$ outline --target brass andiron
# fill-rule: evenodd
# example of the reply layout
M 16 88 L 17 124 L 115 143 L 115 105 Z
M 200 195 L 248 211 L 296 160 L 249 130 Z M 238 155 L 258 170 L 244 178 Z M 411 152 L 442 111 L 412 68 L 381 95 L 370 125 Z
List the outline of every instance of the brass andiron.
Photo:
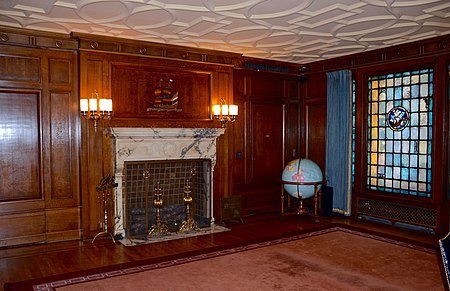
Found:
M 191 193 L 192 193 L 190 183 L 187 179 L 185 187 L 183 201 L 184 199 L 184 204 L 186 207 L 186 219 L 182 222 L 178 231 L 178 233 L 187 232 L 193 230 L 199 230 L 199 228 L 197 224 L 193 218 L 193 216 L 190 210 L 193 200 Z
M 96 187 L 97 193 L 98 202 L 100 206 L 99 219 L 99 224 L 103 230 L 93 237 L 92 242 L 93 244 L 97 238 L 102 235 L 109 235 L 115 244 L 114 236 L 108 228 L 108 222 L 111 215 L 111 211 L 114 210 L 114 196 L 113 189 L 118 186 L 113 176 L 109 175 L 102 178 L 99 185 Z
M 157 183 L 154 190 L 155 190 L 153 204 L 156 210 L 156 225 L 153 225 L 147 236 L 148 237 L 150 237 L 154 235 L 163 235 L 167 233 L 168 231 L 168 227 L 164 224 L 162 223 L 161 218 L 161 209 L 163 206 L 162 192 L 161 187 L 159 182 L 157 182 Z

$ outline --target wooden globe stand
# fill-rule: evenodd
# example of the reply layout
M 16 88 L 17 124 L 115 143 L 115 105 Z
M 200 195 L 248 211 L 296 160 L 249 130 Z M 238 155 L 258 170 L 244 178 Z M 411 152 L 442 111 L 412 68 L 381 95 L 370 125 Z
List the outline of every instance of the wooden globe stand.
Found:
M 314 212 L 313 214 L 314 220 L 317 224 L 319 221 L 319 211 L 321 208 L 321 192 L 319 189 L 319 185 L 323 185 L 323 181 L 317 182 L 308 182 L 292 181 L 288 181 L 280 180 L 281 186 L 281 215 L 282 217 L 293 214 L 300 215 L 307 213 L 303 206 L 303 199 L 299 194 L 298 197 L 299 201 L 299 205 L 296 212 L 290 212 L 291 206 L 291 195 L 287 194 L 287 208 L 285 205 L 286 202 L 284 185 L 286 184 L 290 185 L 305 186 L 314 186 Z

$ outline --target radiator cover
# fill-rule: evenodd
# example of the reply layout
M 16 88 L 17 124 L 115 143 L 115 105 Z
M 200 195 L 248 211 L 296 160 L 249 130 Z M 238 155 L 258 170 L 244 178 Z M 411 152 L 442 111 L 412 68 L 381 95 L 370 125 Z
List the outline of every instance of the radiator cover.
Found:
M 437 210 L 419 207 L 410 206 L 401 204 L 376 200 L 362 198 L 358 198 L 356 210 L 358 215 L 364 215 L 387 219 L 396 222 L 400 222 L 433 228 L 437 228 L 437 219 L 438 215 Z

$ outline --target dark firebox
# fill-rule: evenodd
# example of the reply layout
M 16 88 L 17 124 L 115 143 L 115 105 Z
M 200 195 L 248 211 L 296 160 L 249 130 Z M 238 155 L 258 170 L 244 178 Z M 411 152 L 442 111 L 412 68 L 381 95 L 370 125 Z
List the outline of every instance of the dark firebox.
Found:
M 201 160 L 175 160 L 153 161 L 125 162 L 125 180 L 124 178 L 125 191 L 124 200 L 126 212 L 126 237 L 144 237 L 148 232 L 156 223 L 156 209 L 153 205 L 155 188 L 158 182 L 162 191 L 163 206 L 160 213 L 162 222 L 166 225 L 171 232 L 176 232 L 182 222 L 186 217 L 186 209 L 183 199 L 185 187 L 188 183 L 192 189 L 191 194 L 193 198 L 193 203 L 191 207 L 191 212 L 195 221 L 199 227 L 207 227 L 210 223 L 210 212 L 209 208 L 210 198 L 210 160 Z

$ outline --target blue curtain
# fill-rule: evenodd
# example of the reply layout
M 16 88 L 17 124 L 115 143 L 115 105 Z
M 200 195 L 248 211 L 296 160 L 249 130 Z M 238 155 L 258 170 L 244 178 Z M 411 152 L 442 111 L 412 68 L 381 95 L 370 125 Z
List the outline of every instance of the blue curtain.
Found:
M 333 188 L 333 211 L 345 215 L 351 215 L 351 131 L 352 111 L 351 107 L 352 93 L 352 87 L 351 71 L 346 70 L 327 73 L 327 121 L 326 144 L 326 163 L 325 176 L 327 180 L 327 185 Z

